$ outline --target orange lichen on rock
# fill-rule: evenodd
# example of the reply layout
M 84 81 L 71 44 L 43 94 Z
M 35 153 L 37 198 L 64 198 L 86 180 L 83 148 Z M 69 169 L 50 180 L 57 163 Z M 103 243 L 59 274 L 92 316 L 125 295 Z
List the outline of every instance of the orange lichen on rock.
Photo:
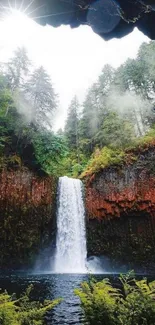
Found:
M 113 184 L 109 183 L 109 192 L 104 194 L 96 189 L 96 188 L 92 186 L 86 187 L 86 208 L 89 213 L 91 217 L 103 218 L 107 218 L 107 219 L 115 217 L 120 217 L 121 213 L 134 211 L 145 211 L 151 214 L 155 212 L 155 176 L 153 179 L 152 177 L 149 179 L 147 178 L 143 180 L 135 180 L 134 184 L 130 185 L 130 184 L 122 189 L 117 188 L 117 184 Z
M 35 206 L 52 204 L 52 197 L 53 179 L 49 177 L 40 177 L 31 172 L 26 169 L 21 170 L 15 171 L 11 171 L 3 170 L 0 175 L 0 203 L 7 202 L 7 206 L 8 205 L 14 206 L 12 205 L 20 206 L 24 204 L 28 206 Z
M 147 168 L 144 161 L 144 167 L 141 161 L 140 165 L 139 162 L 129 166 L 123 166 L 121 169 L 116 167 L 111 167 L 107 168 L 86 181 L 86 209 L 88 214 L 90 218 L 109 219 L 130 213 L 141 212 L 141 211 L 149 213 L 151 215 L 155 215 L 155 174 L 150 172 L 148 164 Z M 151 161 L 150 163 L 150 170 L 151 168 Z

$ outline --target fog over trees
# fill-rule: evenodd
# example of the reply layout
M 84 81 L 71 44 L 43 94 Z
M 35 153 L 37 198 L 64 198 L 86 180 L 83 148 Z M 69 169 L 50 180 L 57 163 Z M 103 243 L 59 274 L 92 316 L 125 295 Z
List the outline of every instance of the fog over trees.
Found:
M 35 67 L 28 57 L 25 48 L 18 48 L 11 59 L 6 63 L 1 65 L 0 79 L 1 121 L 0 131 L 1 133 L 1 153 L 2 157 L 11 152 L 13 156 L 19 156 L 24 163 L 29 163 L 49 173 L 54 173 L 58 175 L 63 175 L 65 174 L 77 177 L 82 172 L 89 166 L 89 162 L 96 157 L 103 156 L 102 150 L 125 150 L 136 143 L 138 139 L 142 138 L 149 132 L 154 132 L 155 114 L 155 44 L 152 40 L 150 43 L 143 43 L 139 49 L 136 59 L 129 59 L 117 69 L 109 65 L 104 65 L 101 73 L 98 78 L 88 90 L 82 105 L 78 100 L 77 96 L 74 96 L 68 108 L 67 117 L 64 129 L 54 133 L 53 127 L 59 106 L 59 98 L 49 76 L 44 67 Z M 24 153 L 27 149 L 29 153 L 29 158 L 25 158 L 26 154 Z

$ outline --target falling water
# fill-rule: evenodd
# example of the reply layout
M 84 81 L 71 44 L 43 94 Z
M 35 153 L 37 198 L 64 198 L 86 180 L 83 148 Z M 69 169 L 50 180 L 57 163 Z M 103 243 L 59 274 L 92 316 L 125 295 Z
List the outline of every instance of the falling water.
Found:
M 86 273 L 86 265 L 85 267 L 87 253 L 86 248 L 86 243 L 85 220 L 85 214 L 83 201 L 82 194 L 82 182 L 77 179 L 69 178 L 65 176 L 59 178 L 58 198 L 59 200 L 57 218 L 57 234 L 56 243 L 55 266 L 55 272 L 60 273 Z

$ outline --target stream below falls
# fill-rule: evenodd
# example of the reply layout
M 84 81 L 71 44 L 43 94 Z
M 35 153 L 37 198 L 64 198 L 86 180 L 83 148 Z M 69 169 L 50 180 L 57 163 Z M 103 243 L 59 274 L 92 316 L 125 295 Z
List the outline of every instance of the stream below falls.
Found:
M 46 319 L 46 325 L 78 325 L 87 324 L 84 317 L 80 304 L 79 298 L 74 295 L 74 289 L 79 287 L 81 282 L 89 280 L 89 275 L 85 274 L 29 274 L 19 273 L 17 274 L 10 274 L 6 275 L 0 274 L 0 288 L 5 289 L 11 294 L 15 292 L 18 296 L 25 291 L 25 290 L 30 284 L 34 284 L 34 289 L 32 298 L 38 300 L 50 299 L 63 298 L 63 301 L 47 314 Z M 98 280 L 101 280 L 106 277 L 110 278 L 113 284 L 120 286 L 118 279 L 118 274 L 103 274 L 101 275 L 94 275 L 92 276 Z M 150 280 L 154 280 L 152 276 L 147 278 Z M 138 276 L 141 278 L 144 276 Z

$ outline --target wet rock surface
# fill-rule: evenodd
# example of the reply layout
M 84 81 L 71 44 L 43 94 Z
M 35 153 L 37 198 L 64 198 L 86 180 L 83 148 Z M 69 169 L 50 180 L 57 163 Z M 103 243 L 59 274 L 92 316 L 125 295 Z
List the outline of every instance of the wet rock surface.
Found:
M 30 171 L 26 167 L 21 170 L 3 170 L 0 174 L 0 252 L 1 250 L 0 259 L 0 267 L 5 268 L 13 268 L 28 267 L 32 266 L 39 251 L 49 245 L 52 240 L 54 240 L 55 222 L 54 214 L 55 216 L 56 192 L 56 179 L 47 176 L 41 177 Z
M 87 229 L 88 251 L 88 255 L 106 255 L 114 260 L 135 266 L 148 268 L 154 268 L 155 252 L 155 170 L 154 166 L 155 152 L 153 147 L 142 152 L 137 156 L 137 160 L 132 164 L 122 166 L 115 166 L 107 168 L 92 177 L 86 181 L 86 196 L 85 196 L 87 216 Z

